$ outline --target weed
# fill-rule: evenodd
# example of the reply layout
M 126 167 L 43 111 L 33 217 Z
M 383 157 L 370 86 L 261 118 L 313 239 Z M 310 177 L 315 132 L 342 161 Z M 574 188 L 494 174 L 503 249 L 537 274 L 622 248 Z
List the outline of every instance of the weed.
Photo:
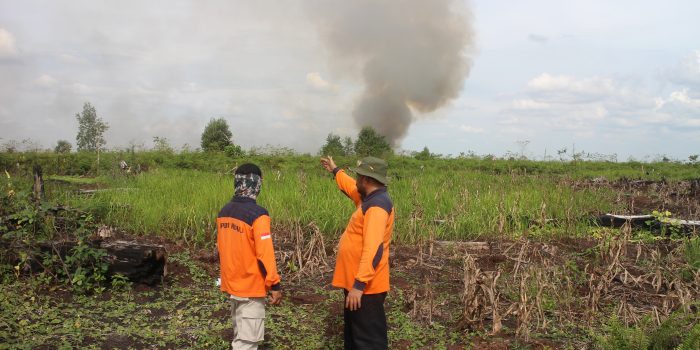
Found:
M 597 348 L 603 350 L 645 350 L 649 347 L 650 341 L 643 329 L 636 327 L 625 327 L 616 316 L 612 316 L 604 326 L 602 330 L 603 334 L 595 337 Z

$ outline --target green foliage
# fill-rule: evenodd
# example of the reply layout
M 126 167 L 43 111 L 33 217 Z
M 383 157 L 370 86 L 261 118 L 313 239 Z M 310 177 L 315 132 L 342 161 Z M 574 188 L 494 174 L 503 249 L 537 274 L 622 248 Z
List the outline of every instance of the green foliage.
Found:
M 8 175 L 5 186 L 6 190 L 0 196 L 0 201 L 4 204 L 0 208 L 0 237 L 5 243 L 18 248 L 8 254 L 1 255 L 0 264 L 11 264 L 16 278 L 26 272 L 34 273 L 33 266 L 40 265 L 40 277 L 42 278 L 69 286 L 76 293 L 103 292 L 108 265 L 104 260 L 104 250 L 96 248 L 88 243 L 88 238 L 96 229 L 94 217 L 89 214 L 46 203 L 38 204 L 32 201 L 29 192 L 14 192 L 10 177 Z M 67 251 L 53 242 L 53 238 L 59 234 L 74 239 L 76 244 Z M 9 270 L 4 268 L 0 270 L 5 273 Z M 8 276 L 2 276 L 4 280 Z
M 673 349 L 685 342 L 686 342 L 689 337 L 692 337 L 692 330 L 690 329 L 694 323 L 697 323 L 699 314 L 687 313 L 683 310 L 680 310 L 673 313 L 657 328 L 650 332 L 649 340 L 650 338 L 649 350 L 658 350 Z
M 696 237 L 686 239 L 684 244 L 683 251 L 685 258 L 688 264 L 688 267 L 682 271 L 682 276 L 684 280 L 689 282 L 694 280 L 695 276 L 700 270 L 700 238 Z
M 77 151 L 84 151 L 95 152 L 101 149 L 105 146 L 106 142 L 104 138 L 104 133 L 109 127 L 107 123 L 97 116 L 96 109 L 88 101 L 84 105 L 82 113 L 75 115 L 79 125 L 78 133 L 76 137 Z
M 104 284 L 108 268 L 108 264 L 104 261 L 105 251 L 88 245 L 83 239 L 79 239 L 76 246 L 72 248 L 70 252 L 63 260 L 62 265 L 57 271 L 59 277 L 59 281 L 70 285 L 72 290 L 77 293 L 81 293 L 93 292 L 100 293 L 105 290 Z M 50 252 L 48 257 L 45 257 L 44 261 L 54 261 L 46 258 L 51 259 L 54 255 Z
M 131 349 L 157 348 L 162 349 L 204 349 L 221 350 L 230 349 L 230 340 L 223 335 L 231 329 L 229 304 L 221 291 L 213 286 L 213 280 L 180 281 L 185 275 L 175 275 L 169 279 L 168 288 L 143 289 L 137 290 L 129 287 L 129 282 L 123 277 L 113 276 L 111 292 L 96 296 L 76 294 L 66 297 L 64 293 L 51 293 L 51 288 L 38 279 L 12 281 L 0 285 L 0 309 L 2 313 L 0 320 L 0 349 L 112 349 L 116 348 Z M 197 265 L 197 274 L 206 275 L 206 270 Z
M 232 135 L 228 124 L 224 118 L 219 118 L 217 119 L 211 119 L 205 128 L 201 136 L 201 146 L 203 151 L 224 151 L 225 147 L 233 144 L 231 139 Z
M 242 157 L 246 154 L 245 153 L 242 148 L 238 145 L 232 144 L 233 145 L 229 145 L 224 148 L 224 153 L 228 156 L 232 158 L 238 158 Z
M 354 155 L 354 143 L 351 138 L 352 137 L 346 136 L 343 141 L 343 145 L 344 153 L 346 156 L 350 156 Z
M 684 253 L 686 260 L 692 269 L 693 268 L 695 271 L 700 270 L 700 238 L 694 237 L 687 240 L 684 245 Z
M 598 349 L 605 350 L 647 350 L 649 346 L 650 341 L 644 330 L 638 327 L 627 327 L 621 323 L 617 316 L 613 316 L 609 320 L 602 328 L 603 335 L 596 336 L 596 344 Z
M 59 140 L 56 145 L 53 152 L 61 154 L 70 153 L 72 146 L 69 141 L 63 140 Z
M 356 140 L 354 147 L 355 154 L 360 157 L 368 156 L 383 157 L 392 154 L 391 146 L 388 142 L 385 137 L 377 133 L 373 128 L 366 126 L 361 129 Z
M 168 154 L 172 154 L 174 151 L 167 138 L 163 137 L 155 136 L 154 138 L 153 136 L 153 141 L 154 145 L 153 150 L 157 152 L 167 153 Z
M 319 153 L 323 156 L 343 156 L 347 155 L 345 147 L 342 142 L 341 137 L 332 133 L 329 133 L 326 139 L 326 142 L 321 149 Z
M 415 152 L 414 157 L 415 158 L 418 160 L 424 160 L 422 161 L 428 160 L 434 158 L 434 156 L 429 150 L 427 146 L 420 152 Z
M 680 220 L 672 218 L 672 214 L 669 210 L 664 211 L 660 211 L 654 210 L 651 214 L 654 218 L 654 220 L 647 220 L 645 223 L 649 226 L 653 225 L 655 221 L 659 223 L 661 227 L 661 236 L 670 236 L 673 238 L 679 237 L 681 233 L 681 229 Z
M 119 274 L 114 274 L 111 278 L 111 282 L 112 291 L 126 291 L 130 289 L 132 285 L 132 284 L 126 276 L 122 274 L 118 273 Z
M 700 323 L 696 323 L 683 341 L 676 349 L 679 350 L 695 350 L 700 349 Z
M 634 350 L 698 349 L 700 344 L 700 327 L 698 323 L 700 319 L 700 314 L 696 312 L 687 312 L 683 310 L 678 310 L 672 314 L 656 328 L 649 317 L 643 318 L 639 325 L 624 326 L 614 314 L 601 329 L 601 334 L 594 336 L 597 348 L 606 350 L 619 349 L 623 350 L 627 349 Z

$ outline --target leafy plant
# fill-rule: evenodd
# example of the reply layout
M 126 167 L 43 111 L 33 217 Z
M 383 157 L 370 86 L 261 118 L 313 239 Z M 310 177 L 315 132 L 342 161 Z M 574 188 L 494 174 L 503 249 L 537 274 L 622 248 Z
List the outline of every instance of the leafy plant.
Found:
M 654 210 L 651 215 L 654 217 L 654 220 L 648 220 L 644 223 L 651 227 L 656 222 L 660 223 L 661 235 L 666 236 L 676 237 L 680 235 L 682 231 L 681 230 L 680 220 L 672 218 L 672 214 L 669 210 L 664 211 L 660 211 Z
M 636 327 L 627 327 L 621 323 L 617 316 L 612 316 L 603 327 L 602 332 L 604 334 L 596 336 L 596 345 L 598 349 L 605 350 L 645 350 L 649 347 L 650 341 L 643 329 Z
M 700 238 L 696 237 L 689 239 L 685 241 L 684 248 L 684 254 L 687 262 L 694 271 L 700 270 Z
M 31 200 L 28 192 L 16 193 L 11 189 L 0 198 L 4 205 L 0 211 L 0 229 L 1 239 L 12 246 L 19 247 L 11 252 L 2 256 L 2 263 L 11 264 L 13 273 L 16 278 L 25 273 L 33 274 L 32 267 L 40 267 L 40 277 L 52 279 L 68 286 L 77 293 L 103 292 L 108 264 L 104 261 L 105 251 L 89 244 L 89 238 L 96 229 L 94 217 L 90 214 L 53 205 L 45 202 L 38 204 Z M 61 221 L 61 233 L 74 240 L 75 245 L 67 251 L 57 248 L 53 240 L 57 230 L 56 221 Z M 5 273 L 9 270 L 3 267 L 0 271 Z
M 242 157 L 246 154 L 245 153 L 241 147 L 241 146 L 233 144 L 224 147 L 224 153 L 228 156 L 232 158 L 238 158 Z
M 697 323 L 691 330 L 683 341 L 676 349 L 679 350 L 695 350 L 700 349 L 700 323 Z

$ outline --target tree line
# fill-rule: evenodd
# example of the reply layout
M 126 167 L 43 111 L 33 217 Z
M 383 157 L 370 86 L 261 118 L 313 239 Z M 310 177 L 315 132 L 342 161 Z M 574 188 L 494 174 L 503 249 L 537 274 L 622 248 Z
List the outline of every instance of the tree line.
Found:
M 367 126 L 360 130 L 355 141 L 350 137 L 343 138 L 332 133 L 328 134 L 325 142 L 318 154 L 336 156 L 348 156 L 352 155 L 363 156 L 369 155 L 382 157 L 392 154 L 392 148 L 386 138 L 378 133 L 372 128 Z M 109 128 L 109 124 L 97 115 L 96 108 L 87 101 L 83 107 L 83 111 L 75 116 L 78 122 L 78 132 L 76 138 L 77 152 L 99 152 L 105 148 L 106 144 L 104 134 Z M 238 157 L 246 155 L 241 146 L 234 143 L 232 139 L 233 135 L 227 122 L 224 118 L 212 118 L 205 127 L 201 135 L 201 149 L 206 152 L 223 152 L 232 157 Z M 170 153 L 174 151 L 166 138 L 157 136 L 153 138 L 154 150 Z M 71 143 L 66 140 L 59 140 L 54 148 L 55 153 L 69 153 L 72 149 Z

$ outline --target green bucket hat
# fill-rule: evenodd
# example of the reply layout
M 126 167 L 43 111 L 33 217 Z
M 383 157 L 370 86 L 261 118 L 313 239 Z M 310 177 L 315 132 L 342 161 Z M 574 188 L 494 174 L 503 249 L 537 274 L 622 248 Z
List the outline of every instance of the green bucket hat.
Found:
M 357 167 L 349 167 L 350 170 L 364 176 L 370 177 L 380 182 L 385 185 L 389 184 L 389 180 L 387 176 L 387 170 L 388 166 L 385 160 L 374 157 L 365 157 L 357 162 Z

